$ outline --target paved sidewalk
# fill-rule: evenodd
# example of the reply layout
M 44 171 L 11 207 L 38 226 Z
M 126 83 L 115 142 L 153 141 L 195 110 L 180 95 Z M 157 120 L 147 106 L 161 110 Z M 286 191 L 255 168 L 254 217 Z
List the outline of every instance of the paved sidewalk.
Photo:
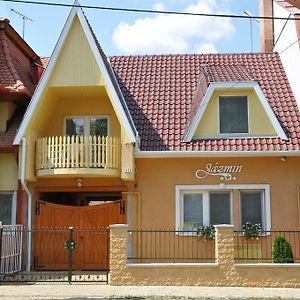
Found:
M 116 287 L 98 284 L 80 284 L 54 283 L 12 284 L 1 283 L 0 286 L 0 299 L 20 300 L 31 299 L 66 299 L 70 300 L 81 299 L 116 299 L 124 297 L 127 299 L 152 299 L 160 299 L 176 297 L 183 299 L 194 298 L 203 299 L 207 298 L 214 299 L 261 298 L 273 298 L 277 299 L 281 298 L 296 298 L 300 299 L 300 289 L 276 288 L 237 288 L 231 287 L 227 288 L 201 287 L 178 287 L 154 286 L 150 287 L 124 286 Z

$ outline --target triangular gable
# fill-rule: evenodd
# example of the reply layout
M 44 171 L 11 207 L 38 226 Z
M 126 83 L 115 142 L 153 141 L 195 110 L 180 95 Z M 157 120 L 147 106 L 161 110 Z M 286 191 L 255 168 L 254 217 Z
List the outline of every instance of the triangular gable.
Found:
M 218 89 L 228 89 L 251 88 L 255 91 L 256 95 L 260 102 L 274 129 L 278 137 L 284 140 L 288 140 L 288 139 L 278 120 L 268 102 L 258 83 L 254 81 L 249 82 L 214 82 L 210 83 L 207 89 L 204 97 L 201 102 L 197 111 L 190 122 L 189 126 L 186 131 L 183 142 L 190 142 L 193 138 L 195 134 L 196 130 L 202 119 L 208 105 L 212 97 L 214 91 Z
M 83 29 L 89 44 L 103 77 L 112 102 L 118 116 L 121 120 L 128 138 L 128 142 L 136 143 L 137 141 L 138 135 L 129 111 L 113 71 L 109 63 L 99 47 L 88 23 L 77 1 L 75 1 L 58 40 L 54 50 L 51 56 L 47 67 L 35 91 L 14 141 L 14 144 L 19 144 L 27 128 L 37 106 L 48 83 L 66 39 L 71 29 L 72 24 L 76 16 L 77 16 Z

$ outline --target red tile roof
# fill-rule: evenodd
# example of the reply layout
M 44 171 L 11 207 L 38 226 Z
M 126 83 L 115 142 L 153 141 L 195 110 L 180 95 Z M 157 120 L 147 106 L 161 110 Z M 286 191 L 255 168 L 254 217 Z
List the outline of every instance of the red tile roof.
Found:
M 115 72 L 141 139 L 141 150 L 148 151 L 246 151 L 300 150 L 300 114 L 278 54 L 274 53 L 254 53 L 252 54 L 227 54 L 181 55 L 124 56 L 117 56 L 109 58 Z M 288 142 L 278 138 L 243 138 L 199 140 L 186 143 L 182 141 L 191 111 L 194 96 L 199 77 L 206 73 L 209 80 L 243 81 L 252 79 L 258 82 L 276 116 L 289 137 Z
M 33 69 L 34 69 L 33 62 L 39 62 L 39 57 L 34 52 L 16 32 L 10 25 L 8 19 L 0 19 L 0 68 L 1 72 L 0 81 L 0 94 L 1 98 L 9 99 L 14 101 L 21 100 L 29 100 L 32 95 L 35 88 Z
M 12 148 L 13 142 L 15 136 L 22 119 L 25 112 L 25 108 L 20 107 L 18 108 L 17 108 L 8 124 L 8 128 L 7 128 L 6 132 L 0 132 L 0 151 L 3 149 L 8 150 L 6 149 Z
M 284 8 L 288 10 L 290 13 L 295 14 L 299 14 L 300 12 L 300 0 L 273 0 Z
M 141 139 L 141 150 L 146 151 L 273 151 L 300 150 L 300 114 L 280 59 L 278 53 L 241 53 L 235 54 L 172 55 L 129 56 L 114 56 L 109 58 Z M 206 91 L 209 82 L 227 82 L 231 81 L 254 81 L 258 82 L 278 120 L 289 137 L 288 142 L 278 138 L 249 138 L 211 139 L 199 140 L 186 143 L 182 141 L 187 126 L 191 117 L 191 113 L 195 112 Z M 47 59 L 43 58 L 43 63 L 47 64 Z

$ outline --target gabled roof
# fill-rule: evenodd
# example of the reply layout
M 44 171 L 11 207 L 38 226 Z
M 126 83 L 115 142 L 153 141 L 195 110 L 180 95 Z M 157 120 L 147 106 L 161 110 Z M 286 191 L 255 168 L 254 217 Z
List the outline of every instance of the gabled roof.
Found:
M 300 114 L 280 59 L 278 53 L 241 53 L 237 54 L 169 55 L 134 56 L 117 56 L 109 58 L 117 76 L 118 80 L 141 139 L 140 150 L 145 151 L 198 151 L 209 152 L 214 151 L 219 152 L 242 151 L 247 152 L 300 150 Z M 257 82 L 275 116 L 286 133 L 288 140 L 278 138 L 240 138 L 197 140 L 189 142 L 182 141 L 193 105 L 193 100 L 199 77 L 203 72 L 203 65 L 210 65 L 217 66 L 211 76 L 219 76 L 218 71 L 220 67 L 227 71 L 232 70 L 232 75 L 227 72 L 226 76 L 241 76 L 241 81 L 245 80 L 245 75 L 250 76 L 253 81 Z M 246 70 L 246 74 L 241 70 Z
M 50 58 L 46 69 L 34 94 L 26 112 L 14 142 L 14 144 L 19 144 L 39 102 L 42 94 L 47 84 L 65 41 L 71 28 L 74 18 L 77 17 L 83 29 L 89 44 L 97 62 L 100 70 L 103 76 L 108 90 L 111 96 L 111 100 L 116 108 L 117 112 L 123 123 L 130 142 L 137 142 L 138 135 L 133 122 L 131 121 L 131 117 L 125 101 L 122 94 L 119 90 L 118 84 L 114 73 L 93 32 L 77 1 L 75 1 L 73 6 L 67 19 L 61 34 L 58 40 L 54 50 Z
M 39 57 L 18 34 L 12 27 L 7 19 L 0 19 L 0 68 L 1 72 L 0 81 L 0 94 L 1 100 L 7 101 L 8 100 L 12 100 L 16 102 L 22 100 L 29 100 L 34 92 L 35 86 L 37 79 L 38 73 L 34 74 L 35 71 L 38 72 L 36 64 L 40 63 Z

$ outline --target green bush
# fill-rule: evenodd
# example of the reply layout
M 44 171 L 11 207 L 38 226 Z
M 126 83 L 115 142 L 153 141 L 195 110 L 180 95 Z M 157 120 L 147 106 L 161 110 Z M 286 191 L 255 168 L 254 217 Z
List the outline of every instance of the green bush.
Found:
M 210 225 L 211 226 L 202 226 L 197 229 L 197 235 L 202 237 L 206 240 L 213 240 L 215 237 L 215 230 L 214 226 Z
M 281 236 L 277 236 L 274 241 L 273 245 L 272 254 L 272 258 L 274 263 L 294 263 L 292 248 L 290 244 L 285 238 Z

